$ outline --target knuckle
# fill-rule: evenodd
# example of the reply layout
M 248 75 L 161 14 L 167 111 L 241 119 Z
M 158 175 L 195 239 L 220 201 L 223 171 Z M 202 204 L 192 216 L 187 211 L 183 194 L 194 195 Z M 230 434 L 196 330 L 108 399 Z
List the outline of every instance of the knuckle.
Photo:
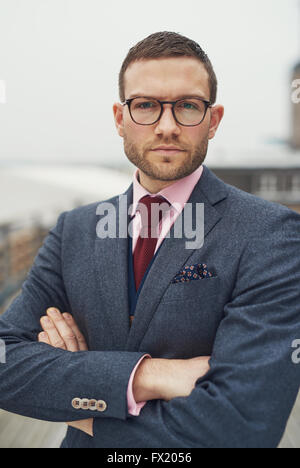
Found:
M 65 348 L 65 344 L 64 341 L 60 340 L 55 340 L 53 344 L 54 347 L 59 348 Z
M 50 315 L 51 320 L 53 320 L 55 322 L 59 322 L 63 321 L 63 317 L 60 315 L 55 315 L 57 316 Z
M 63 334 L 62 337 L 65 340 L 75 340 L 75 338 L 76 338 L 74 334 L 70 333 L 65 333 L 67 334 Z
M 62 314 L 65 319 L 69 322 L 74 322 L 73 316 L 70 314 L 66 312 Z
M 54 324 L 53 323 L 47 316 L 43 316 L 45 317 L 42 317 L 41 321 L 41 325 L 45 328 L 49 329 L 54 328 Z
M 78 335 L 80 336 L 77 336 L 77 339 L 79 343 L 85 343 L 86 342 L 84 337 L 82 335 Z

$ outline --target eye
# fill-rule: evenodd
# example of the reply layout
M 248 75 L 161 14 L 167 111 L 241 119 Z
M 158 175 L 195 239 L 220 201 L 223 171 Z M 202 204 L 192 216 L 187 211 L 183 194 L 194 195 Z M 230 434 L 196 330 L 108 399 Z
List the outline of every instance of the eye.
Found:
M 149 108 L 153 107 L 153 103 L 150 102 L 147 102 L 143 103 L 139 104 L 139 105 L 138 107 L 146 109 Z
M 138 109 L 144 110 L 153 109 L 157 107 L 157 103 L 152 101 L 145 101 L 141 102 L 136 102 L 134 106 L 137 110 Z
M 198 110 L 198 106 L 195 104 L 191 102 L 189 102 L 185 101 L 180 103 L 179 102 L 178 107 L 182 108 L 186 110 Z

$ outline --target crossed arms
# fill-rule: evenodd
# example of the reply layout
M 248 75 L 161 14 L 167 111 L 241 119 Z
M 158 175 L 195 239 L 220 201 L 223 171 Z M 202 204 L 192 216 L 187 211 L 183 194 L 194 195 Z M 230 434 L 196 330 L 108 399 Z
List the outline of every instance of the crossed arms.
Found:
M 131 418 L 129 425 L 126 395 L 130 374 L 145 352 L 127 351 L 79 351 L 73 352 L 38 341 L 41 315 L 54 305 L 61 311 L 72 311 L 65 288 L 62 272 L 63 238 L 70 239 L 74 234 L 73 228 L 77 221 L 65 223 L 67 214 L 62 215 L 46 240 L 23 287 L 22 293 L 0 319 L 0 337 L 6 344 L 6 365 L 0 365 L 0 407 L 8 411 L 35 418 L 58 422 L 86 420 L 86 411 L 73 409 L 71 402 L 76 396 L 108 401 L 107 411 L 95 415 L 93 428 L 95 445 L 129 447 L 133 446 L 169 447 L 277 447 L 299 390 L 300 368 L 291 362 L 291 343 L 300 336 L 300 257 L 299 216 L 287 210 L 278 214 L 277 223 L 267 237 L 249 239 L 245 246 L 240 261 L 235 287 L 224 309 L 224 316 L 216 333 L 209 371 L 195 383 L 192 378 L 187 396 L 169 399 L 164 397 L 165 387 L 157 377 L 158 388 L 152 388 L 158 368 L 155 364 L 150 371 L 145 367 L 156 363 L 154 359 L 145 359 L 140 369 L 141 385 L 138 372 L 134 388 L 137 401 L 148 401 L 140 416 Z M 180 370 L 173 368 L 173 373 L 169 368 L 168 382 L 183 380 L 178 378 Z M 117 441 L 112 435 L 114 428 L 118 433 Z
M 144 359 L 139 366 L 135 375 L 133 383 L 133 392 L 136 403 L 157 399 L 162 399 L 169 402 L 172 398 L 189 396 L 191 392 L 195 387 L 196 380 L 204 376 L 209 369 L 209 357 L 199 357 L 186 360 L 164 359 Z M 54 308 L 49 308 L 46 316 L 41 317 L 41 325 L 44 331 L 38 334 L 38 341 L 54 347 L 73 352 L 84 351 L 88 351 L 88 347 L 84 337 L 70 313 L 62 313 Z M 93 419 L 89 419 L 76 421 L 66 423 L 70 426 L 80 430 L 93 437 Z

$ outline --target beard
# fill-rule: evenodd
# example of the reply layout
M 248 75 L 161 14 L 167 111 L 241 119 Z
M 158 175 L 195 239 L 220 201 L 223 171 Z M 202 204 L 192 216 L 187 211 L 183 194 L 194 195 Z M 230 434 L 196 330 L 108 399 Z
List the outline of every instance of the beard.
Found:
M 191 151 L 186 150 L 185 156 L 186 156 L 181 166 L 177 167 L 172 167 L 171 163 L 163 166 L 165 166 L 164 171 L 162 168 L 162 164 L 157 162 L 156 163 L 146 158 L 146 153 L 150 150 L 146 149 L 141 152 L 133 142 L 129 140 L 126 134 L 124 136 L 124 151 L 129 161 L 141 171 L 147 175 L 150 178 L 154 180 L 167 181 L 175 181 L 181 179 L 190 175 L 203 164 L 207 154 L 209 140 L 208 135 Z M 166 156 L 162 162 L 170 162 L 170 157 Z M 164 144 L 162 141 L 160 144 Z

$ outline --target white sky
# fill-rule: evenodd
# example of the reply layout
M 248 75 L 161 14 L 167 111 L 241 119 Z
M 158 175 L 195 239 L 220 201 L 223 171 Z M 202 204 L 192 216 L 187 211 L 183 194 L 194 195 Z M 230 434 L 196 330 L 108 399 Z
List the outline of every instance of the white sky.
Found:
M 298 0 L 139 0 L 104 2 L 100 0 L 0 0 L 0 79 L 6 82 L 7 104 L 0 104 L 0 160 L 71 161 L 93 162 L 112 161 L 117 162 L 125 159 L 121 138 L 117 135 L 113 120 L 112 105 L 118 98 L 118 71 L 130 47 L 153 32 L 165 30 L 178 32 L 195 40 L 203 47 L 213 62 L 219 81 L 218 102 L 225 105 L 226 115 L 212 147 L 229 151 L 256 149 L 271 138 L 289 138 L 289 128 L 291 84 L 291 68 L 300 58 L 300 18 L 297 11 Z

